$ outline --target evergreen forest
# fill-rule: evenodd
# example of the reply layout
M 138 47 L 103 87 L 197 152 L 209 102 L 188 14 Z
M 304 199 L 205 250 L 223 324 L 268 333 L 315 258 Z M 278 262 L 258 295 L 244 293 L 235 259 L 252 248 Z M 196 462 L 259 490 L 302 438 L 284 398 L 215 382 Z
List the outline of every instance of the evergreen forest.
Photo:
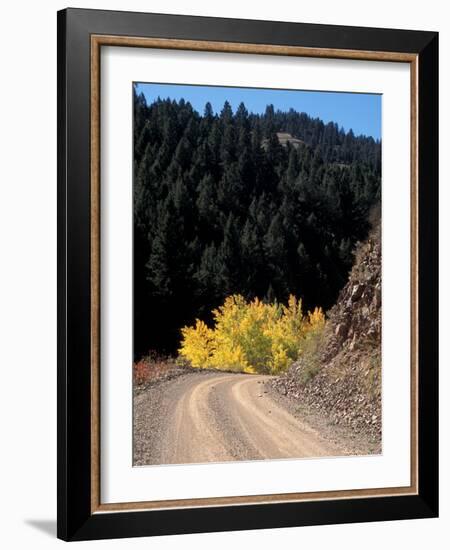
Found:
M 379 216 L 381 196 L 381 142 L 370 137 L 359 135 L 295 110 L 279 111 L 269 104 L 263 114 L 250 113 L 242 102 L 234 112 L 228 101 L 217 114 L 208 102 L 200 114 L 185 100 L 158 99 L 150 103 L 135 88 L 134 95 L 134 350 L 135 360 L 152 350 L 159 353 L 172 354 L 179 349 L 182 327 L 195 324 L 196 318 L 210 324 L 212 312 L 230 296 L 239 295 L 248 301 L 258 299 L 265 303 L 287 304 L 290 295 L 301 298 L 304 311 L 319 307 L 326 311 L 334 304 L 352 266 L 355 244 L 367 237 L 374 216 Z

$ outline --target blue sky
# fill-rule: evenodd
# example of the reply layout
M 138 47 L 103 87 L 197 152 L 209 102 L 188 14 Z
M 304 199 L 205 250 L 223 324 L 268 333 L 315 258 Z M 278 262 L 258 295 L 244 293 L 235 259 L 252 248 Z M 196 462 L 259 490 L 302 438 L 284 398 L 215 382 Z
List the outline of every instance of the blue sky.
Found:
M 258 113 L 263 113 L 268 104 L 273 104 L 276 110 L 286 111 L 292 108 L 297 111 L 306 113 L 314 118 L 319 117 L 326 123 L 332 121 L 343 127 L 347 131 L 352 129 L 355 134 L 371 136 L 377 139 L 381 139 L 381 95 L 340 92 L 324 92 L 264 89 L 188 85 L 139 83 L 137 87 L 139 94 L 142 90 L 149 104 L 159 97 L 163 99 L 169 98 L 176 100 L 183 98 L 191 103 L 198 112 L 202 113 L 206 102 L 210 102 L 215 112 L 220 112 L 226 99 L 235 111 L 242 100 L 249 112 Z

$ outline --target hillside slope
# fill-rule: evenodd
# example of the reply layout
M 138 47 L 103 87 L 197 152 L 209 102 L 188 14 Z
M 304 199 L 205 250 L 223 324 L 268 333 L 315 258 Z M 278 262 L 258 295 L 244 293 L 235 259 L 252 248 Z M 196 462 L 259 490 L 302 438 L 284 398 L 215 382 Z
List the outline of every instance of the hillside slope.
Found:
M 321 413 L 333 424 L 338 424 L 349 427 L 354 433 L 366 436 L 373 444 L 374 453 L 381 452 L 381 241 L 380 230 L 376 229 L 370 236 L 367 241 L 359 246 L 355 255 L 355 262 L 346 285 L 340 293 L 336 305 L 329 311 L 327 324 L 323 334 L 318 340 L 312 343 L 299 360 L 290 367 L 286 374 L 273 381 L 274 387 L 283 394 L 297 399 L 303 404 Z

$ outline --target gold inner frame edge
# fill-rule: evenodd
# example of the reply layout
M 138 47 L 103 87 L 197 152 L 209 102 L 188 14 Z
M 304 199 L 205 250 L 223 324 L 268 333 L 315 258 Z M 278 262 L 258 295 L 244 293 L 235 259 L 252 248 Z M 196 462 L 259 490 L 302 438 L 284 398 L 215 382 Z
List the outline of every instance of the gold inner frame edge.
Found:
M 409 53 L 323 48 L 314 48 L 295 46 L 154 38 L 108 35 L 91 35 L 90 76 L 90 185 L 91 206 L 90 210 L 91 292 L 91 513 L 119 512 L 123 511 L 225 506 L 341 499 L 414 495 L 418 494 L 418 69 L 418 55 Z M 100 480 L 100 306 L 100 195 L 101 191 L 100 160 L 100 89 L 101 85 L 100 52 L 102 46 L 134 47 L 231 53 L 380 61 L 410 63 L 410 108 L 411 192 L 410 196 L 411 252 L 410 278 L 411 282 L 411 447 L 410 463 L 411 486 L 399 487 L 257 495 L 112 503 L 101 503 Z

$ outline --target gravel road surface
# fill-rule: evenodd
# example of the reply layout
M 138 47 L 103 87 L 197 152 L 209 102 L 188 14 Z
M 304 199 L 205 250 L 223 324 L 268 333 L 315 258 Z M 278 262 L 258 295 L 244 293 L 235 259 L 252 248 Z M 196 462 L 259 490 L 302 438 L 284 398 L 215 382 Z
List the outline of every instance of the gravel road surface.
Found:
M 317 431 L 296 415 L 292 414 L 280 401 L 273 398 L 267 383 L 270 376 L 222 373 L 201 372 L 186 374 L 174 379 L 160 383 L 135 396 L 134 403 L 134 465 L 199 463 L 244 460 L 333 456 L 345 454 L 335 443 L 322 437 Z

